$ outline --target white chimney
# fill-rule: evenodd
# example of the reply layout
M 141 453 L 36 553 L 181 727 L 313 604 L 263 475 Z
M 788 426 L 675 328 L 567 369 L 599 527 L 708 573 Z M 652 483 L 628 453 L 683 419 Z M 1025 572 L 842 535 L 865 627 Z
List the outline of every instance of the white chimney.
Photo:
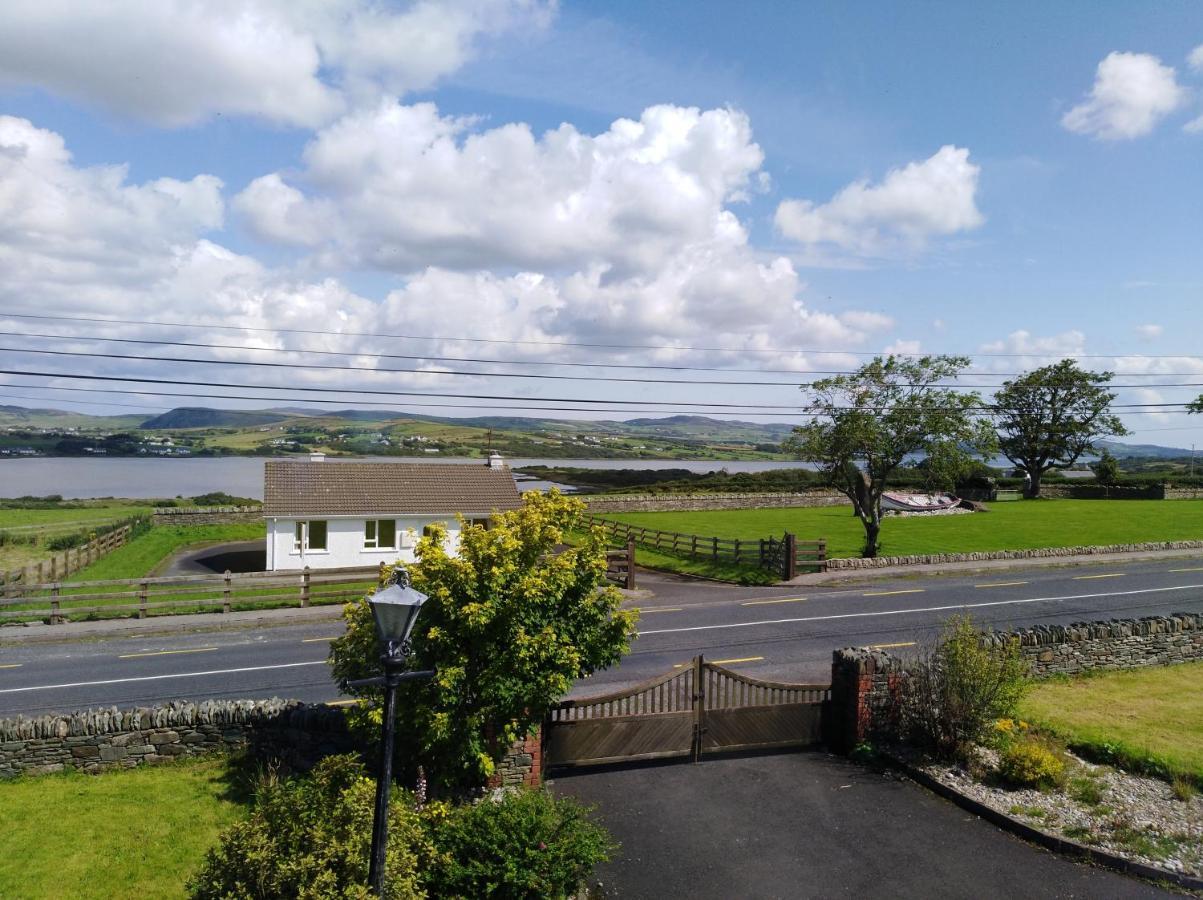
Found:
M 310 462 L 321 462 L 325 460 L 325 453 L 320 451 L 312 451 L 309 455 Z
M 489 456 L 486 464 L 488 468 L 495 469 L 506 468 L 506 462 L 500 454 L 496 452 L 492 452 Z

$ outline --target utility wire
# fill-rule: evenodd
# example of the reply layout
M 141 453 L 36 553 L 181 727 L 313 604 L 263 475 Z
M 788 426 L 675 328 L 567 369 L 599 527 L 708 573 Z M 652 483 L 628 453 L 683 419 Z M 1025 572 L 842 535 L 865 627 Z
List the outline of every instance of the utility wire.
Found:
M 388 354 L 364 352 L 270 347 L 139 338 L 123 338 L 0 331 L 0 337 L 8 337 L 197 348 L 201 349 L 403 360 L 523 366 L 577 367 L 595 369 L 621 369 L 750 373 L 756 374 L 843 375 L 855 374 L 850 370 L 821 370 L 730 368 L 714 366 L 680 366 L 653 364 L 624 364 L 506 360 L 494 358 L 429 356 L 420 354 Z M 651 379 L 596 376 L 585 377 L 577 376 L 487 372 L 481 373 L 420 369 L 381 369 L 369 367 L 354 367 L 366 371 L 389 371 L 425 374 L 478 375 L 496 377 L 519 377 L 653 383 L 809 387 L 812 383 L 792 381 L 773 382 Z M 1153 387 L 1203 387 L 1203 382 L 1163 383 L 1153 385 L 1129 384 L 1108 384 L 1115 389 Z M 1124 377 L 1160 378 L 1197 376 L 1201 373 L 1125 373 Z M 968 372 L 965 377 L 1018 377 L 1021 373 Z M 986 389 L 1002 387 L 1002 384 L 957 384 L 958 387 Z
M 805 348 L 692 347 L 686 346 L 595 343 L 546 340 L 528 340 L 439 336 L 347 331 L 333 332 L 317 329 L 270 328 L 247 326 L 154 321 L 93 317 L 82 317 L 46 314 L 4 313 L 3 317 L 12 318 L 147 326 L 158 327 L 203 328 L 271 333 L 307 334 L 328 336 L 335 335 L 429 341 L 515 345 L 573 347 L 616 350 L 661 350 L 685 352 L 722 352 L 755 354 L 806 354 L 847 355 L 873 357 L 887 354 L 864 351 Z M 1108 359 L 1125 356 L 1154 359 L 1198 358 L 1185 354 L 1094 354 L 1072 353 L 1063 356 L 1082 359 Z M 1025 358 L 1050 354 L 1031 352 L 1024 353 L 979 352 L 961 355 L 994 358 Z M 925 352 L 893 353 L 897 356 L 920 357 L 939 354 Z

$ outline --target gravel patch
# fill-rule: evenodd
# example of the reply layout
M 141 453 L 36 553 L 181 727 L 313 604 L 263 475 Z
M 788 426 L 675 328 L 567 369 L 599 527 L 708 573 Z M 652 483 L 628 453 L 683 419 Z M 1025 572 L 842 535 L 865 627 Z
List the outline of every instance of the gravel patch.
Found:
M 975 800 L 1045 832 L 1058 835 L 1150 865 L 1181 874 L 1203 877 L 1203 795 L 1196 794 L 1186 801 L 1175 798 L 1171 785 L 1161 780 L 1131 774 L 1103 765 L 1095 765 L 1068 753 L 1070 764 L 1066 787 L 1051 790 L 1011 789 L 996 783 L 993 776 L 998 755 L 990 749 L 981 749 L 975 765 L 939 763 L 913 757 L 908 762 L 942 783 Z

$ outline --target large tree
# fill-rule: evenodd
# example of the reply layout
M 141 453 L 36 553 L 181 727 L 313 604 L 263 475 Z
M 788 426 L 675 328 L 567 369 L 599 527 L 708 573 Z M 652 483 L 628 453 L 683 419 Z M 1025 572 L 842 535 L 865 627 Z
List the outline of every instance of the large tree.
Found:
M 570 690 L 576 680 L 620 661 L 634 633 L 636 613 L 619 609 L 621 594 L 605 583 L 605 545 L 600 534 L 589 534 L 579 546 L 564 548 L 565 533 L 577 524 L 585 504 L 555 492 L 527 492 L 523 508 L 497 515 L 488 527 L 463 524 L 456 557 L 444 550 L 445 530 L 433 526 L 416 547 L 418 562 L 409 568 L 413 586 L 428 595 L 412 634 L 411 668 L 436 670 L 434 680 L 403 683 L 398 700 L 398 744 L 402 772 L 422 763 L 432 786 L 457 794 L 481 786 L 512 742 L 539 723 L 550 706 Z M 352 688 L 348 682 L 379 674 L 380 664 L 372 615 L 366 600 L 346 607 L 346 634 L 333 643 L 331 653 L 334 674 L 344 691 L 363 697 L 369 704 L 354 713 L 371 735 L 380 727 L 379 688 Z
M 1101 438 L 1128 434 L 1127 430 L 1110 408 L 1115 396 L 1107 387 L 1114 373 L 1082 370 L 1074 359 L 1065 359 L 1055 364 L 1036 369 L 1014 380 L 1005 382 L 995 395 L 995 407 L 1000 449 L 1009 460 L 1028 474 L 1027 498 L 1039 497 L 1042 476 L 1053 467 L 1070 467 Z
M 881 498 L 893 473 L 909 457 L 920 455 L 934 460 L 943 472 L 960 468 L 977 453 L 990 453 L 995 438 L 983 413 L 982 399 L 978 393 L 961 391 L 949 383 L 971 362 L 966 357 L 932 356 L 914 359 L 892 356 L 876 358 L 853 373 L 824 379 L 805 387 L 811 421 L 796 428 L 786 445 L 802 459 L 818 464 L 826 480 L 849 498 L 865 530 L 864 556 L 877 556 L 881 523 Z

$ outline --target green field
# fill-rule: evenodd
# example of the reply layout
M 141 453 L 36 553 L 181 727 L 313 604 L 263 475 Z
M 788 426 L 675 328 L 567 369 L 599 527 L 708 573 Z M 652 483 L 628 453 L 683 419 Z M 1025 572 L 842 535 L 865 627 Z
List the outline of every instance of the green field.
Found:
M 103 557 L 93 564 L 70 577 L 69 582 L 135 578 L 155 574 L 158 567 L 174 554 L 186 547 L 211 543 L 254 540 L 265 537 L 265 524 L 259 522 L 221 525 L 181 526 L 157 526 Z
M 221 830 L 241 817 L 226 759 L 207 759 L 169 765 L 122 770 L 98 775 L 71 773 L 0 781 L 0 897 L 33 900 L 185 897 L 185 881 L 198 869 L 208 848 L 214 844 Z
M 48 538 L 83 531 L 123 519 L 151 513 L 151 507 L 124 503 L 116 506 L 92 505 L 79 508 L 26 509 L 0 508 L 0 531 L 22 540 L 0 545 L 0 572 L 16 569 L 48 558 L 52 554 L 44 545 Z M 30 536 L 36 537 L 37 543 L 25 543 L 24 539 Z
M 881 530 L 881 556 L 891 556 L 1203 539 L 1203 501 L 1083 500 L 1049 500 L 991 504 L 988 512 L 963 515 L 886 519 Z M 636 512 L 607 514 L 607 518 L 649 528 L 718 537 L 749 539 L 779 535 L 788 530 L 802 540 L 827 539 L 829 557 L 859 557 L 864 537 L 863 527 L 847 506 L 834 507 L 682 512 Z
M 1150 771 L 1164 776 L 1187 775 L 1203 787 L 1203 661 L 1170 666 L 1111 672 L 1072 679 L 1052 679 L 1039 683 L 1022 703 L 1020 714 L 1065 738 L 1073 749 L 1141 771 Z

